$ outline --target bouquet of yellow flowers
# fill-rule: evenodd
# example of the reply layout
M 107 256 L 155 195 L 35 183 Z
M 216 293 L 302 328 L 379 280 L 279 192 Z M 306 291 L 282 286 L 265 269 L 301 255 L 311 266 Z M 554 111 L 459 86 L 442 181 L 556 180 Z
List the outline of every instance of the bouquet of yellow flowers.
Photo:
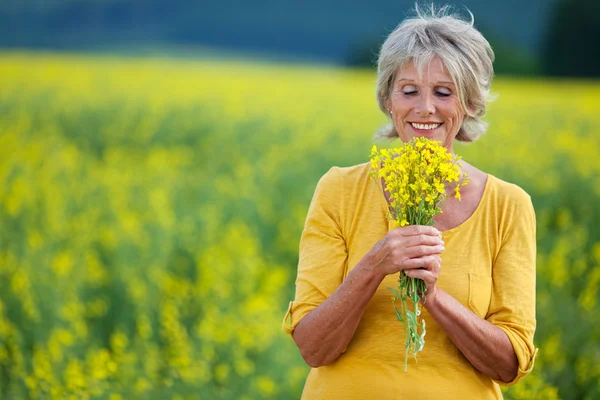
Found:
M 446 190 L 450 183 L 455 182 L 454 196 L 460 200 L 460 187 L 467 184 L 468 178 L 466 174 L 461 175 L 459 162 L 460 157 L 452 155 L 439 142 L 420 137 L 412 139 L 400 148 L 378 149 L 374 145 L 371 151 L 371 176 L 375 181 L 381 178 L 389 195 L 389 210 L 388 217 L 396 227 L 411 225 L 433 225 L 433 218 L 442 212 L 442 204 L 448 197 Z M 409 277 L 402 271 L 399 277 L 398 288 L 388 288 L 393 294 L 392 300 L 397 319 L 404 324 L 405 338 L 405 372 L 409 353 L 415 357 L 423 348 L 426 331 L 425 322 L 421 315 L 419 301 L 425 298 L 426 287 L 422 280 Z M 396 305 L 398 301 L 401 306 L 399 311 Z M 412 305 L 407 302 L 410 298 Z

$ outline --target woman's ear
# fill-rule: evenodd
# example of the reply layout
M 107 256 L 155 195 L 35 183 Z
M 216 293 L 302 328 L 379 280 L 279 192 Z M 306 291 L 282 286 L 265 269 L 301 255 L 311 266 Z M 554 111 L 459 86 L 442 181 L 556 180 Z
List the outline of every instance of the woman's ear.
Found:
M 391 102 L 388 97 L 388 99 L 384 102 L 385 109 L 386 108 L 388 110 L 389 114 L 392 114 L 391 107 Z

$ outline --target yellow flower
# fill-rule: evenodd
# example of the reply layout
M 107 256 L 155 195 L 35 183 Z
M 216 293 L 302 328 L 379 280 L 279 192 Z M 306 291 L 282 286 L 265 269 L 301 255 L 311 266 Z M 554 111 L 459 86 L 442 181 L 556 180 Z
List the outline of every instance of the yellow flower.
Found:
M 461 200 L 460 187 L 462 185 L 457 185 L 454 190 L 455 194 L 455 198 L 459 200 Z
M 434 186 L 436 190 L 439 194 L 443 194 L 445 191 L 444 184 L 438 181 L 436 182 L 434 182 L 433 186 Z
M 434 199 L 434 197 L 432 193 L 428 193 L 425 198 L 425 201 L 431 205 L 433 205 Z
M 429 140 L 425 138 L 415 138 L 399 148 L 383 149 L 378 151 L 376 146 L 372 147 L 370 154 L 371 165 L 373 170 L 371 176 L 383 178 L 386 190 L 390 193 L 390 208 L 396 211 L 389 217 L 395 219 L 397 226 L 404 226 L 414 224 L 423 224 L 430 225 L 433 218 L 442 211 L 442 206 L 447 197 L 446 186 L 453 182 L 459 182 L 455 190 L 455 197 L 460 199 L 460 192 L 458 188 L 465 185 L 468 181 L 466 174 L 461 174 L 458 156 L 454 157 L 439 142 Z

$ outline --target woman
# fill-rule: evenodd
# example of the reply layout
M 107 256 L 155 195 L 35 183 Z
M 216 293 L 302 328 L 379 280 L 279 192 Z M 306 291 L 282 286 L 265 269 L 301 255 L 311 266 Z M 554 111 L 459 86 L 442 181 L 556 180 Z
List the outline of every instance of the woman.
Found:
M 393 229 L 386 219 L 387 204 L 380 191 L 369 178 L 370 163 L 346 168 L 333 168 L 319 180 L 309 211 L 301 240 L 295 301 L 291 302 L 284 321 L 284 329 L 291 334 L 305 361 L 312 367 L 304 388 L 303 399 L 502 399 L 499 385 L 513 385 L 532 370 L 537 349 L 532 345 L 535 326 L 535 216 L 530 197 L 520 188 L 483 172 L 465 162 L 460 169 L 470 177 L 470 183 L 461 190 L 462 201 L 449 197 L 435 221 L 435 227 L 411 226 Z M 493 73 L 493 53 L 488 43 L 470 23 L 442 11 L 426 15 L 418 10 L 415 18 L 406 20 L 390 35 L 382 46 L 378 63 L 377 97 L 380 108 L 392 122 L 379 133 L 386 137 L 399 137 L 404 143 L 414 137 L 425 137 L 439 141 L 452 153 L 454 140 L 472 142 L 486 130 L 486 124 L 479 119 L 484 115 Z M 416 360 L 409 358 L 408 372 L 404 371 L 404 338 L 402 325 L 396 320 L 387 287 L 394 287 L 402 269 L 408 276 L 423 279 L 427 289 L 423 309 L 427 330 L 425 347 Z

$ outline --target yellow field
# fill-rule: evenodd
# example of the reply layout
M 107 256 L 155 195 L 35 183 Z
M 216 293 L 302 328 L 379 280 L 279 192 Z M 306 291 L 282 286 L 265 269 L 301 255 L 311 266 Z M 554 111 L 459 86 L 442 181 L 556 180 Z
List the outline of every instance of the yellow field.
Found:
M 373 132 L 385 121 L 375 105 L 373 72 L 317 67 L 282 66 L 255 63 L 72 56 L 50 54 L 0 53 L 0 360 L 0 398 L 71 398 L 298 399 L 307 370 L 292 342 L 279 329 L 286 305 L 293 295 L 298 239 L 316 180 L 332 165 L 348 165 L 367 161 Z M 501 178 L 518 184 L 532 195 L 538 218 L 538 330 L 535 339 L 540 350 L 534 373 L 505 394 L 507 399 L 579 399 L 600 397 L 600 302 L 600 138 L 600 82 L 497 80 L 492 88 L 500 97 L 489 108 L 490 131 L 479 142 L 455 149 L 469 162 Z

